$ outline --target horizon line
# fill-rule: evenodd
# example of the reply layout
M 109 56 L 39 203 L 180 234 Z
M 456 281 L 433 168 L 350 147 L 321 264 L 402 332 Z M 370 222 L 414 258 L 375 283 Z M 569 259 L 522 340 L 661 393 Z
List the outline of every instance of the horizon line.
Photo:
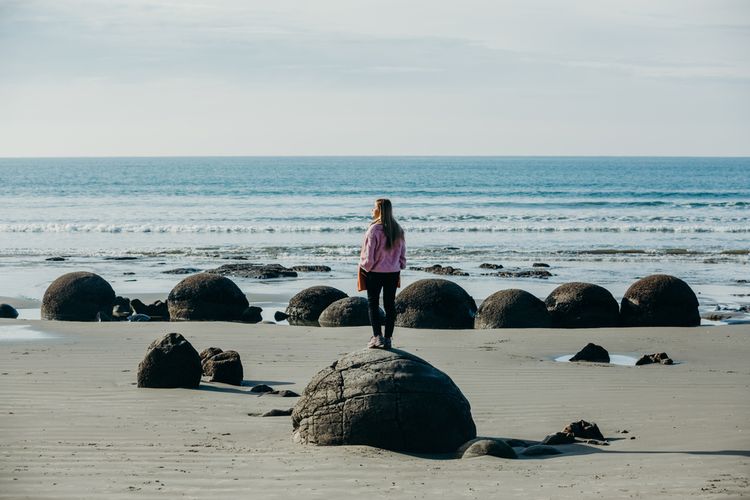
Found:
M 0 156 L 0 160 L 29 159 L 131 159 L 207 158 L 705 158 L 750 159 L 750 155 L 716 155 L 712 154 L 700 155 L 671 155 L 625 154 L 563 154 L 559 155 L 551 154 L 534 155 L 530 154 L 510 154 L 506 155 L 498 154 L 475 155 L 467 154 L 439 154 L 435 155 L 425 154 L 311 154 L 284 154 L 274 155 L 270 154 L 258 155 L 231 154 L 227 155 L 216 154 L 196 155 L 168 155 L 82 155 L 60 156 L 55 155 L 35 156 Z

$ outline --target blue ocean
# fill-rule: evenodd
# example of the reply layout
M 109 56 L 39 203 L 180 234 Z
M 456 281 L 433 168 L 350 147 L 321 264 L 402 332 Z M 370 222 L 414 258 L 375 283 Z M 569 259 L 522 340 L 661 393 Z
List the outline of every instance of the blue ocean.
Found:
M 326 264 L 333 269 L 328 275 L 261 284 L 265 288 L 290 293 L 311 281 L 350 283 L 374 198 L 387 197 L 393 201 L 395 214 L 407 232 L 409 266 L 451 265 L 469 272 L 462 283 L 479 298 L 495 290 L 512 286 L 529 289 L 541 295 L 563 281 L 589 281 L 607 285 L 617 294 L 638 277 L 651 272 L 674 273 L 713 298 L 703 298 L 706 307 L 745 299 L 750 243 L 750 158 L 547 157 L 175 157 L 171 158 L 98 158 L 0 159 L 0 174 L 5 181 L 0 203 L 0 296 L 40 296 L 49 280 L 71 268 L 92 270 L 121 283 L 117 291 L 168 292 L 175 278 L 162 275 L 165 266 L 213 267 L 232 259 L 285 264 Z M 520 270 L 540 261 L 548 263 L 553 276 L 547 279 L 506 280 L 481 275 L 479 264 L 489 262 Z M 417 270 L 404 273 L 407 281 L 427 276 Z M 65 262 L 47 262 L 50 256 L 64 256 Z M 124 266 L 136 277 L 122 279 Z M 130 261 L 112 261 L 111 257 L 132 257 Z

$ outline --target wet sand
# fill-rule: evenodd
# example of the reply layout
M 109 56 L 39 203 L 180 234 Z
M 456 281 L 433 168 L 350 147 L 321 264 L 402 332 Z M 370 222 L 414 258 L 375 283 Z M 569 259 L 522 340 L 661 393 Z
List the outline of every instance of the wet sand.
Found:
M 417 354 L 450 375 L 470 401 L 479 436 L 540 440 L 578 418 L 596 422 L 610 442 L 609 447 L 580 444 L 559 446 L 563 455 L 513 460 L 485 457 L 463 460 L 395 453 L 367 447 L 311 447 L 292 443 L 290 418 L 250 416 L 275 408 L 290 408 L 298 399 L 248 393 L 251 385 L 263 383 L 301 393 L 311 377 L 341 354 L 365 347 L 368 328 L 318 328 L 218 323 L 76 323 L 0 320 L 0 329 L 21 324 L 50 335 L 27 340 L 0 341 L 0 498 L 290 498 L 461 498 L 747 498 L 750 491 L 750 325 L 651 329 L 438 331 L 397 329 L 395 346 Z M 211 346 L 237 350 L 242 357 L 246 381 L 242 387 L 203 382 L 199 390 L 135 388 L 136 370 L 149 342 L 169 331 L 179 331 L 199 350 Z M 618 355 L 666 351 L 678 364 L 637 367 L 556 363 L 554 357 L 575 352 L 591 341 Z

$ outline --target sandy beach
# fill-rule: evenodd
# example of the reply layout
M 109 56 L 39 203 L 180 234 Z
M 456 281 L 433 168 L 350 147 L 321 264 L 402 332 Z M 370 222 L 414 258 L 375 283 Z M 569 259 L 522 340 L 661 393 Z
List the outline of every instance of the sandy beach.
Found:
M 368 328 L 319 328 L 221 323 L 89 323 L 0 320 L 0 331 L 41 332 L 28 341 L 9 336 L 2 342 L 0 388 L 3 403 L 0 418 L 0 498 L 202 498 L 209 496 L 232 498 L 343 498 L 433 498 L 747 498 L 750 493 L 750 369 L 750 325 L 712 327 L 573 330 L 505 330 L 447 331 L 396 329 L 395 346 L 422 357 L 451 376 L 469 400 L 478 435 L 537 441 L 580 418 L 598 423 L 610 446 L 579 444 L 558 446 L 563 455 L 513 460 L 487 457 L 460 460 L 442 456 L 417 456 L 364 447 L 314 447 L 292 443 L 290 417 L 258 417 L 261 412 L 292 407 L 298 399 L 249 393 L 250 386 L 261 383 L 301 393 L 312 376 L 342 354 L 363 348 L 368 336 Z M 212 345 L 239 351 L 246 370 L 242 387 L 203 382 L 198 390 L 135 388 L 137 366 L 151 340 L 171 331 L 180 332 L 199 350 Z M 612 353 L 631 354 L 667 351 L 677 365 L 636 367 L 555 363 L 555 356 L 574 352 L 590 341 L 603 345 Z

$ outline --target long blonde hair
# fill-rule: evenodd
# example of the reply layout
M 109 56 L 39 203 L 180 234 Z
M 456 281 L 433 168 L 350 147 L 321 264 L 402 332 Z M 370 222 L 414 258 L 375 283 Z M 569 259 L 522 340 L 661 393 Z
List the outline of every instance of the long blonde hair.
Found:
M 386 248 L 388 249 L 392 248 L 393 244 L 404 237 L 404 231 L 394 218 L 391 201 L 388 199 L 381 198 L 376 200 L 376 203 L 379 208 L 380 214 L 380 222 L 383 226 L 386 237 Z

